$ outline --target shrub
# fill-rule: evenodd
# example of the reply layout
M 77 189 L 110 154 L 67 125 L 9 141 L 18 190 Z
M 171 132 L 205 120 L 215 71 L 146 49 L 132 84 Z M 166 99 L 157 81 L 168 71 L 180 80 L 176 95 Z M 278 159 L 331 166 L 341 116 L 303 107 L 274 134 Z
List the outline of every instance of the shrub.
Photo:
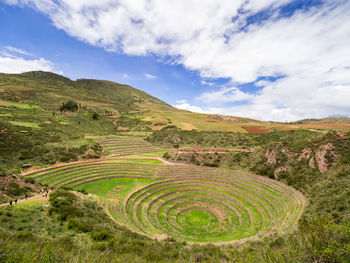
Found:
M 106 229 L 102 229 L 102 230 L 95 232 L 92 233 L 92 238 L 97 241 L 101 241 L 109 239 L 111 236 L 108 230 Z
M 100 115 L 96 112 L 93 112 L 92 116 L 93 120 L 99 120 L 100 119 Z
M 69 101 L 67 102 L 62 104 L 61 108 L 60 106 L 60 110 L 61 112 L 65 111 L 69 111 L 73 112 L 77 111 L 79 107 L 77 103 L 73 101 Z
M 23 180 L 27 183 L 34 184 L 35 182 L 36 181 L 32 178 L 29 178 L 27 177 Z
M 77 191 L 79 192 L 86 195 L 89 193 L 84 189 L 79 190 Z

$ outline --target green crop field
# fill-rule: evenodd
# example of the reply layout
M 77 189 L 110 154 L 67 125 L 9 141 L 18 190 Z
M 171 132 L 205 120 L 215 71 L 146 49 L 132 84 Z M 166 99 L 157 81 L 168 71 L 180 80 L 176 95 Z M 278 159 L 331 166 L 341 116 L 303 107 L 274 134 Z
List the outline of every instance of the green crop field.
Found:
M 145 153 L 152 152 L 156 152 L 160 150 L 154 147 L 149 143 L 141 139 L 133 137 L 123 136 L 109 136 L 107 137 L 94 138 L 94 140 L 100 144 L 105 150 L 106 151 L 112 155 L 116 156 L 121 155 L 127 155 Z
M 244 172 L 232 171 L 223 169 L 180 164 L 165 164 L 155 159 L 141 159 L 133 158 L 127 159 L 124 155 L 139 152 L 138 146 L 142 145 L 142 151 L 146 151 L 144 144 L 150 152 L 153 148 L 140 140 L 130 138 L 112 137 L 98 138 L 100 143 L 110 150 L 118 149 L 118 155 L 124 156 L 120 158 L 114 156 L 102 161 L 71 164 L 35 172 L 27 176 L 40 183 L 57 188 L 67 187 L 80 191 L 84 190 L 97 196 L 101 204 L 105 206 L 106 210 L 117 222 L 135 232 L 154 238 L 160 238 L 173 237 L 177 239 L 192 242 L 227 242 L 267 234 L 274 231 L 283 232 L 290 230 L 297 222 L 304 208 L 305 199 L 298 191 L 274 180 Z M 129 147 L 122 147 L 125 143 Z

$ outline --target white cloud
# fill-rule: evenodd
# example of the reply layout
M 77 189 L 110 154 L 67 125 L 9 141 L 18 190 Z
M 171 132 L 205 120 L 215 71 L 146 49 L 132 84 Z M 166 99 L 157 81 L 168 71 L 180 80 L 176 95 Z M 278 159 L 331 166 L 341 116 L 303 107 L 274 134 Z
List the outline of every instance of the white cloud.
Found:
M 5 46 L 4 49 L 8 52 L 12 53 L 12 55 L 17 55 L 15 54 L 30 56 L 34 56 L 34 55 L 22 49 L 10 46 Z
M 35 56 L 29 53 L 24 50 L 9 46 L 3 47 L 0 57 L 0 72 L 5 73 L 21 73 L 29 71 L 33 71 L 38 70 L 55 72 L 59 74 L 63 72 L 55 70 L 53 63 L 43 58 L 36 58 L 26 59 L 20 55 L 30 56 L 32 57 Z
M 198 97 L 196 99 L 205 103 L 219 103 L 234 102 L 251 100 L 251 99 L 255 96 L 250 94 L 242 92 L 238 88 L 234 87 L 229 87 L 231 88 L 224 87 L 217 91 L 203 93 Z
M 122 77 L 124 79 L 129 79 L 129 75 L 125 73 L 124 73 Z
M 249 105 L 229 108 L 230 112 L 257 118 L 279 120 L 324 116 L 333 114 L 348 115 L 350 111 L 349 95 L 350 79 L 350 0 L 325 1 L 317 7 L 299 11 L 288 17 L 279 17 L 279 7 L 293 0 L 238 0 L 232 1 L 192 0 L 102 0 L 98 1 L 68 0 L 7 0 L 6 3 L 30 6 L 50 17 L 56 27 L 65 31 L 72 36 L 92 45 L 102 47 L 109 51 L 120 52 L 131 55 L 143 55 L 154 54 L 176 64 L 183 64 L 186 68 L 198 71 L 203 78 L 229 78 L 235 84 L 256 81 L 259 77 L 270 76 L 286 76 L 274 83 L 258 82 L 262 89 L 259 94 L 253 95 L 234 89 L 224 92 L 220 90 L 200 95 L 200 100 L 207 103 L 249 100 Z M 256 24 L 247 25 L 247 17 L 267 9 L 273 14 L 271 18 Z
M 144 74 L 147 79 L 157 79 L 158 77 L 154 75 L 145 73 L 146 74 Z
M 213 82 L 208 81 L 204 80 L 201 81 L 201 85 L 211 86 L 209 87 L 215 86 L 215 83 Z
M 193 112 L 201 113 L 205 112 L 199 107 L 191 105 L 188 103 L 180 103 L 182 104 L 172 105 L 175 107 L 179 109 L 181 109 Z
M 0 55 L 0 72 L 5 73 L 21 73 L 29 71 L 33 71 L 38 70 L 55 72 L 53 65 L 51 62 L 42 58 L 36 59 L 27 60 L 23 58 L 17 57 L 16 58 L 10 57 L 1 57 Z M 60 73 L 62 72 L 58 72 L 56 73 Z
M 187 100 L 183 99 L 182 100 L 178 100 L 175 102 L 179 104 L 183 104 L 187 103 Z

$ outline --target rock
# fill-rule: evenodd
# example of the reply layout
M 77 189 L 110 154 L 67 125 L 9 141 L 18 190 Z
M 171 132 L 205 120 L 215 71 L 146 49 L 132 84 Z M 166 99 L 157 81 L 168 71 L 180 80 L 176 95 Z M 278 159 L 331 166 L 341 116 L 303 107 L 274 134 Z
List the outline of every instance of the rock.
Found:
M 304 149 L 303 149 L 299 157 L 298 158 L 299 162 L 301 159 L 307 159 L 311 156 L 312 152 L 312 149 L 310 148 L 306 148 Z
M 328 171 L 328 165 L 325 156 L 328 150 L 332 150 L 334 147 L 331 143 L 328 143 L 328 144 L 320 146 L 321 147 L 317 149 L 315 156 L 316 161 L 318 165 L 318 167 L 321 173 L 324 173 Z
M 313 156 L 310 160 L 309 165 L 311 168 L 315 168 L 315 160 Z
M 279 173 L 283 171 L 286 171 L 290 168 L 286 167 L 278 167 L 274 172 L 274 176 L 277 181 L 279 178 Z
M 271 164 L 275 164 L 276 162 L 277 151 L 276 150 L 272 150 L 271 153 L 268 149 L 266 153 L 265 152 L 265 156 L 267 159 L 267 163 L 271 165 Z

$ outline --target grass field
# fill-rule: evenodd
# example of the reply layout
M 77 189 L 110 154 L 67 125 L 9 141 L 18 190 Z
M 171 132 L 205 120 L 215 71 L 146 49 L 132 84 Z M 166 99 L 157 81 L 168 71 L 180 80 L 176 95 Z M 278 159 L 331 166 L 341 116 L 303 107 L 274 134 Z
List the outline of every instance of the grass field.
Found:
M 39 124 L 34 122 L 17 121 L 16 121 L 10 121 L 10 123 L 17 126 L 21 126 L 35 128 L 39 128 Z
M 170 236 L 179 239 L 194 242 L 224 242 L 251 237 L 260 234 L 275 230 L 285 231 L 291 228 L 297 221 L 304 208 L 304 199 L 302 195 L 293 189 L 270 179 L 241 172 L 236 172 L 215 168 L 208 168 L 186 165 L 167 165 L 143 164 L 131 159 L 129 163 L 109 162 L 103 162 L 68 165 L 34 173 L 29 176 L 39 182 L 56 188 L 69 187 L 78 190 L 83 190 L 99 196 L 101 202 L 115 219 L 132 230 L 151 237 L 163 237 Z
M 128 155 L 160 151 L 147 142 L 139 138 L 132 137 L 126 136 L 107 136 L 109 137 L 92 138 L 97 142 L 104 148 L 104 150 L 114 156 Z
M 116 221 L 134 231 L 153 238 L 163 238 L 170 237 L 191 242 L 227 242 L 266 234 L 274 231 L 283 232 L 292 229 L 298 220 L 304 208 L 305 198 L 297 191 L 276 181 L 244 172 L 226 170 L 222 169 L 180 164 L 165 164 L 158 160 L 150 157 L 158 158 L 160 152 L 149 152 L 146 159 L 136 154 L 140 150 L 135 146 L 135 154 L 126 156 L 130 151 L 130 147 L 119 149 L 118 156 L 112 156 L 103 161 L 71 164 L 35 172 L 27 176 L 40 183 L 57 188 L 66 187 L 90 193 L 98 196 L 100 202 Z M 107 147 L 116 142 L 127 142 L 129 146 L 135 141 L 137 146 L 141 141 L 129 137 L 125 138 L 107 136 L 99 138 L 99 142 Z M 149 150 L 154 149 L 148 145 Z

